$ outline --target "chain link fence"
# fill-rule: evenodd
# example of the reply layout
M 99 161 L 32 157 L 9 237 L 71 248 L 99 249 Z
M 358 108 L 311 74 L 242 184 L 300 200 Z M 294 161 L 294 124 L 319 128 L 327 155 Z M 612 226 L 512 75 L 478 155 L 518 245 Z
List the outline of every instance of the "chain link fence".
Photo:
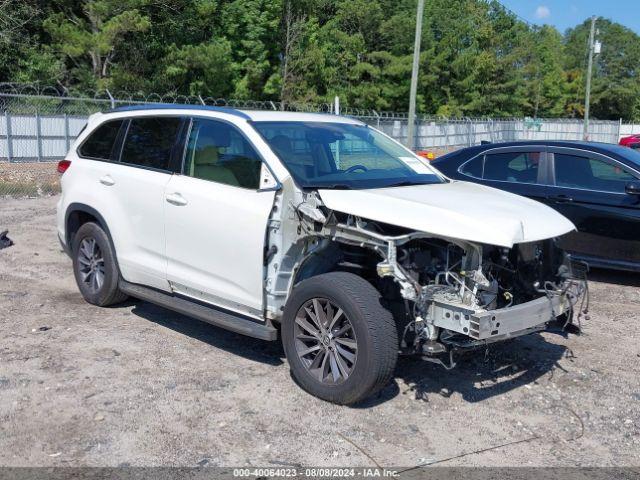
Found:
M 114 107 L 139 104 L 170 103 L 218 106 L 254 110 L 295 111 L 325 113 L 334 113 L 334 104 L 289 103 L 266 101 L 230 100 L 210 97 L 150 94 L 146 96 L 120 92 L 116 95 L 108 91 L 96 92 L 90 96 L 80 96 L 66 90 L 28 85 L 0 84 L 0 196 L 32 196 L 51 195 L 60 191 L 56 163 L 64 157 L 85 124 L 89 115 L 110 110 Z M 429 116 L 418 116 L 414 150 L 427 150 L 439 155 L 458 149 L 478 144 L 483 141 L 496 142 L 523 140 L 578 140 L 582 138 L 582 121 L 577 119 L 521 119 L 461 118 L 457 119 Z M 381 112 L 343 107 L 340 113 L 356 118 L 379 129 L 404 144 L 407 139 L 408 121 L 406 113 Z M 590 140 L 617 143 L 621 133 L 629 129 L 620 122 L 604 121 L 591 121 Z

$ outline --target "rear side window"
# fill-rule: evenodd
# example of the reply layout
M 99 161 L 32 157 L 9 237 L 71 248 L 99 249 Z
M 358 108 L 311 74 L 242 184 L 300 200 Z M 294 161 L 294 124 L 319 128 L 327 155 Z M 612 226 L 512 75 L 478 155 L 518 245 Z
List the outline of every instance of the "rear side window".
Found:
M 123 147 L 121 158 L 122 163 L 163 170 L 171 170 L 170 166 L 182 122 L 182 118 L 168 117 L 146 117 L 131 119 Z
M 488 180 L 495 180 L 516 183 L 537 183 L 538 175 L 538 169 L 541 157 L 541 152 L 510 152 L 506 153 L 487 154 L 485 157 L 483 179 Z
M 556 185 L 561 187 L 576 188 L 582 189 L 616 193 L 624 193 L 626 184 L 637 179 L 633 175 L 617 165 L 608 163 L 598 159 L 573 155 L 559 154 L 555 154 L 555 167 Z
M 80 156 L 88 158 L 103 160 L 111 160 L 113 150 L 118 134 L 123 123 L 123 120 L 114 120 L 106 122 L 100 126 L 91 133 L 81 146 L 79 150 Z

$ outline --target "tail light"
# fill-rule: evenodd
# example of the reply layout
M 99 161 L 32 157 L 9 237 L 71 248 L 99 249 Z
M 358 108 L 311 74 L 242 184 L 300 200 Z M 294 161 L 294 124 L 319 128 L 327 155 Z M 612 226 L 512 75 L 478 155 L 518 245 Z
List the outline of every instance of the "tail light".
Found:
M 65 173 L 70 166 L 72 161 L 68 160 L 60 160 L 58 164 L 57 169 L 58 173 L 63 174 Z

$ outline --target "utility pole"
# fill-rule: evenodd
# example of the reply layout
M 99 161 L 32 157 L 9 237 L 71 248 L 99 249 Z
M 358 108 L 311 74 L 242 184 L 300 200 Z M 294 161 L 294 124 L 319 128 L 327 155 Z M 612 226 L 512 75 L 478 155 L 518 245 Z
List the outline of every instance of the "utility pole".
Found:
M 591 83 L 593 64 L 595 37 L 596 16 L 592 16 L 591 21 L 591 26 L 589 40 L 589 49 L 588 64 L 586 84 L 585 104 L 583 138 L 587 142 L 589 139 L 589 128 L 590 106 Z
M 407 142 L 406 146 L 411 149 L 414 149 L 415 145 L 414 141 L 415 133 L 415 122 L 416 102 L 418 78 L 422 29 L 424 6 L 424 0 L 418 0 L 416 22 L 415 39 L 413 61 L 411 82 L 410 91 L 410 99 L 408 121 Z

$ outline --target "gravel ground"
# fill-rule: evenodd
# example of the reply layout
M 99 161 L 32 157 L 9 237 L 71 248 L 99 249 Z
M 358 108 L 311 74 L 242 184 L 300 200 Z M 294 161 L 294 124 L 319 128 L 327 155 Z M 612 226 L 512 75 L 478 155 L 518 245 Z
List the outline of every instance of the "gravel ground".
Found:
M 374 463 L 406 467 L 439 461 L 438 465 L 527 466 L 640 466 L 640 336 L 637 329 L 640 306 L 640 276 L 606 272 L 591 273 L 591 313 L 582 335 L 567 338 L 549 333 L 532 335 L 467 356 L 453 372 L 418 360 L 402 359 L 394 380 L 378 397 L 356 407 L 338 407 L 310 397 L 293 383 L 280 344 L 246 338 L 142 302 L 130 302 L 116 308 L 97 308 L 85 303 L 76 289 L 69 260 L 61 251 L 55 236 L 55 197 L 26 200 L 0 200 L 0 230 L 7 228 L 16 244 L 0 253 L 0 466 L 188 466 L 241 465 L 370 466 Z

